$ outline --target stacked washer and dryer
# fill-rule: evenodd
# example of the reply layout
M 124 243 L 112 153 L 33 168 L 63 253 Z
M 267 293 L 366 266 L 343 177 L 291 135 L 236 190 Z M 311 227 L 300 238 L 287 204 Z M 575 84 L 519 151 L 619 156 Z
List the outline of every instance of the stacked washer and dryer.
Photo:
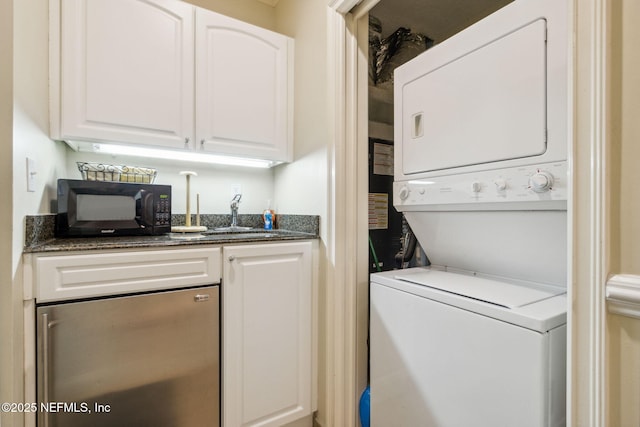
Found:
M 371 426 L 503 427 L 565 426 L 566 418 L 567 205 L 569 188 L 568 150 L 570 106 L 568 96 L 569 20 L 566 0 L 517 0 L 395 70 L 395 144 L 394 206 L 403 213 L 433 266 L 371 274 Z

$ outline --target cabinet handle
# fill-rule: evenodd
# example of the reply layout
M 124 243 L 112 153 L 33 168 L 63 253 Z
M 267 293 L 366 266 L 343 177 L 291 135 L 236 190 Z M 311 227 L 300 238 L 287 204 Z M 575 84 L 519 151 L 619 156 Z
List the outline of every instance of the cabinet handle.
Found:
M 204 150 L 205 139 L 201 139 L 200 143 L 201 147 L 201 150 Z
M 49 340 L 48 333 L 49 325 L 47 313 L 42 313 L 42 331 L 43 373 L 43 392 L 42 397 L 43 403 L 47 404 L 49 401 Z M 43 427 L 49 427 L 49 416 L 47 411 L 43 415 Z
M 234 255 L 230 255 L 228 258 L 229 262 L 233 262 L 236 258 Z
M 185 143 L 184 141 L 185 148 L 189 148 L 188 147 L 190 140 L 190 138 L 186 137 L 188 138 L 185 138 Z

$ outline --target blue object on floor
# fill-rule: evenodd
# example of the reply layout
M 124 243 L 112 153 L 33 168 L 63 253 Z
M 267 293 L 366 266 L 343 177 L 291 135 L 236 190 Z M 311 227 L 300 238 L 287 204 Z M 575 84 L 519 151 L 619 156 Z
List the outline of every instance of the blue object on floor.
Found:
M 361 425 L 363 427 L 370 427 L 370 388 L 368 384 L 361 396 L 359 403 L 359 409 Z

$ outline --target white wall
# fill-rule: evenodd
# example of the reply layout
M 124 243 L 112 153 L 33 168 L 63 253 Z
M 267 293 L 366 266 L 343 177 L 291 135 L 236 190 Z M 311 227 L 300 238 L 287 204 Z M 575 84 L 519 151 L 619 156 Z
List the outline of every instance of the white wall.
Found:
M 275 10 L 274 8 L 256 0 L 185 0 L 189 3 L 205 8 L 209 9 L 227 16 L 271 30 L 275 30 Z
M 12 85 L 13 94 L 1 99 L 12 101 L 12 111 L 8 114 L 2 111 L 2 122 L 10 125 L 12 134 L 7 137 L 3 135 L 2 140 L 7 146 L 3 147 L 0 156 L 3 162 L 11 162 L 10 166 L 1 165 L 3 183 L 12 189 L 4 193 L 6 198 L 2 204 L 4 225 L 2 239 L 2 272 L 10 273 L 7 284 L 3 275 L 1 296 L 3 319 L 9 320 L 9 324 L 3 323 L 0 331 L 3 347 L 0 371 L 2 382 L 2 401 L 21 401 L 23 381 L 22 376 L 23 349 L 21 257 L 24 239 L 24 215 L 48 212 L 56 175 L 64 169 L 64 156 L 60 146 L 48 139 L 48 0 L 22 0 L 2 3 L 3 10 L 0 14 L 3 18 L 13 20 L 8 25 L 0 24 L 9 34 L 0 37 L 2 41 L 12 45 L 13 57 L 3 58 L 2 64 L 13 68 L 13 78 L 2 78 L 2 84 Z M 26 157 L 33 158 L 37 163 L 36 187 L 34 192 L 26 192 Z M 1 414 L 7 425 L 21 425 L 21 414 Z M 10 251 L 4 252 L 4 245 L 10 245 Z
M 613 223 L 611 256 L 613 272 L 640 275 L 640 199 L 637 191 L 640 180 L 640 170 L 637 163 L 640 158 L 640 123 L 637 119 L 640 115 L 640 53 L 637 46 L 640 39 L 640 29 L 637 24 L 640 19 L 640 5 L 637 0 L 624 0 L 613 3 L 612 15 L 613 19 L 612 77 L 613 83 L 612 127 L 615 131 L 612 152 L 612 206 Z M 640 320 L 610 314 L 607 321 L 609 369 L 608 400 L 609 419 L 608 426 L 635 426 L 640 425 L 640 326 Z
M 0 402 L 13 401 L 13 350 L 12 281 L 13 276 L 12 263 L 12 228 L 11 224 L 12 212 L 12 139 L 13 59 L 12 39 L 13 23 L 13 1 L 1 1 L 0 6 L 0 181 L 4 188 L 3 194 L 9 200 L 0 204 L 0 215 L 3 225 L 0 229 Z M 0 425 L 9 425 L 10 414 L 0 413 Z
M 327 3 L 323 0 L 280 0 L 276 8 L 277 31 L 295 39 L 294 126 L 294 163 L 278 166 L 275 171 L 275 197 L 280 212 L 321 215 L 321 238 L 326 243 L 326 232 L 328 177 L 327 175 L 329 130 L 328 112 L 327 49 Z
M 13 134 L 14 196 L 13 223 L 14 267 L 17 266 L 24 242 L 24 216 L 34 214 L 51 212 L 50 207 L 51 200 L 56 198 L 56 177 L 64 173 L 65 163 L 63 145 L 49 139 L 48 78 L 48 0 L 21 0 L 14 3 L 14 115 Z M 26 157 L 34 159 L 37 167 L 34 192 L 27 192 Z

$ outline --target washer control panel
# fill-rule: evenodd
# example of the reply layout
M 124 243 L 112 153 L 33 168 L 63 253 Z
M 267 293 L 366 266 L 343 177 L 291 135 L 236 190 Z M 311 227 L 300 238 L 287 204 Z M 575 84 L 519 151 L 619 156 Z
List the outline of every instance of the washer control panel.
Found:
M 398 211 L 439 210 L 566 210 L 568 178 L 567 162 L 555 162 L 545 164 L 533 165 L 452 175 L 444 175 L 406 181 L 394 182 L 393 202 Z

